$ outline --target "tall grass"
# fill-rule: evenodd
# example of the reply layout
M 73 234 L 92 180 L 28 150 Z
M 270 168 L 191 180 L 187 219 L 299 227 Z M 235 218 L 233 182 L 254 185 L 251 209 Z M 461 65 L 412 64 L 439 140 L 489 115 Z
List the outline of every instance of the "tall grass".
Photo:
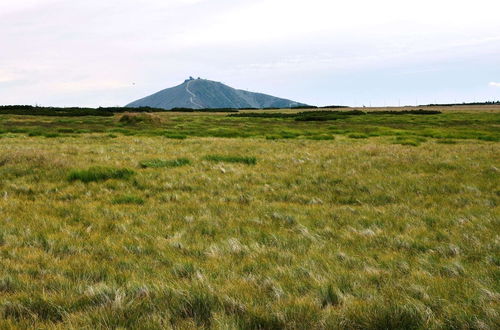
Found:
M 170 114 L 163 127 L 149 130 L 148 125 L 130 126 L 111 140 L 107 137 L 117 120 L 105 117 L 78 117 L 79 121 L 95 120 L 87 132 L 51 139 L 38 136 L 27 137 L 24 125 L 33 131 L 55 119 L 16 117 L 21 133 L 8 133 L 0 146 L 0 328 L 199 329 L 497 329 L 499 322 L 498 255 L 499 165 L 498 142 L 473 138 L 427 137 L 416 147 L 394 143 L 422 136 L 407 133 L 415 127 L 396 127 L 409 119 L 426 120 L 434 116 L 353 115 L 345 127 L 341 119 L 331 122 L 298 122 L 284 118 L 249 118 L 263 121 L 254 123 L 247 119 L 192 113 Z M 209 126 L 219 121 L 235 130 L 264 130 L 252 138 L 229 138 L 197 137 L 176 141 L 165 139 L 161 133 L 172 129 L 199 135 L 199 123 Z M 430 134 L 495 134 L 479 114 L 473 127 L 455 131 L 456 126 L 441 125 L 438 131 L 421 131 Z M 225 162 L 224 157 L 248 158 L 258 154 L 257 166 L 218 164 L 202 160 L 205 155 L 216 156 L 213 162 Z M 154 169 L 181 158 L 191 159 L 191 164 L 172 170 Z M 392 121 L 395 127 L 365 126 L 366 116 Z M 265 140 L 265 134 L 280 136 L 280 132 L 299 136 L 288 139 Z M 311 135 L 335 134 L 335 140 L 310 140 Z M 355 140 L 346 135 L 361 131 L 370 138 Z M 143 162 L 151 169 L 131 171 Z M 83 128 L 77 123 L 64 122 L 65 127 Z M 451 138 L 455 144 L 436 143 Z M 12 117 L 0 118 L 13 125 Z

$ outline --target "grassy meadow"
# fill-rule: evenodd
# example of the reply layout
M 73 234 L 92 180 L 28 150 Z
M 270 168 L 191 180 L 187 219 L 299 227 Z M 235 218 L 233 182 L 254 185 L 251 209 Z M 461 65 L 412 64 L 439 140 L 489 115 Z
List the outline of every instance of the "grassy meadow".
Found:
M 439 114 L 396 114 L 332 115 L 304 120 L 293 116 L 239 117 L 228 114 L 182 113 L 128 114 L 105 117 L 75 117 L 0 115 L 0 328 L 74 329 L 199 329 L 500 329 L 500 107 L 482 109 L 445 109 Z

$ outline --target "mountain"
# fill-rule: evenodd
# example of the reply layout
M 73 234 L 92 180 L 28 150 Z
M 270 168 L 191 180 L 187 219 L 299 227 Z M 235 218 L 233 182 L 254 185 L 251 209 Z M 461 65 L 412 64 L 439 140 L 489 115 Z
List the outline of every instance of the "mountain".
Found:
M 194 109 L 213 108 L 285 108 L 301 106 L 307 106 L 305 104 L 264 94 L 235 89 L 219 82 L 202 79 L 193 79 L 191 76 L 180 85 L 170 88 L 165 89 L 156 93 L 128 104 L 126 107 L 150 107 L 167 109 L 178 108 L 190 108 Z

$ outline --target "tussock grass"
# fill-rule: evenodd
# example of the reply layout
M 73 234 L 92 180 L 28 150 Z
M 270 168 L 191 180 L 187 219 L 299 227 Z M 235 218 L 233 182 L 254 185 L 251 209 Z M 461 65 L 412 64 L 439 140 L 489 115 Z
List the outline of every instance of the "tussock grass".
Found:
M 208 155 L 203 158 L 203 159 L 208 161 L 215 162 L 239 163 L 240 163 L 248 165 L 254 165 L 258 162 L 257 161 L 256 157 L 242 156 L 234 156 L 214 155 Z
M 341 304 L 342 304 L 343 296 L 341 292 L 336 288 L 330 284 L 323 289 L 321 289 L 320 294 L 321 304 L 323 308 L 327 307 L 328 306 L 337 306 Z
M 171 167 L 169 168 L 183 166 L 191 164 L 190 160 L 186 158 L 177 158 L 179 159 L 170 160 L 154 159 L 141 161 L 139 164 L 141 168 L 160 168 Z
M 103 181 L 110 179 L 127 179 L 136 173 L 133 170 L 125 168 L 116 168 L 100 166 L 95 166 L 87 169 L 75 170 L 70 171 L 67 177 L 69 181 L 81 181 L 85 183 Z

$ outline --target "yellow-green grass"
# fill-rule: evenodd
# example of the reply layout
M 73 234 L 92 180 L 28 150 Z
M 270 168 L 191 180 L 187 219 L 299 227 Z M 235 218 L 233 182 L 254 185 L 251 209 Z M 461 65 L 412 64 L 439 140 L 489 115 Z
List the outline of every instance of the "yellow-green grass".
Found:
M 500 143 L 492 141 L 428 138 L 413 146 L 388 135 L 358 139 L 340 135 L 333 140 L 242 138 L 191 137 L 182 141 L 161 136 L 118 136 L 111 138 L 104 131 L 49 138 L 9 132 L 0 141 L 0 328 L 106 328 L 323 329 L 342 328 L 361 329 L 460 328 L 494 329 L 500 327 L 500 262 L 499 213 Z M 87 182 L 67 180 L 70 173 L 95 168 L 132 169 L 134 174 Z M 190 159 L 184 166 L 142 168 L 141 161 Z M 254 165 L 206 160 L 211 155 L 257 159 Z

